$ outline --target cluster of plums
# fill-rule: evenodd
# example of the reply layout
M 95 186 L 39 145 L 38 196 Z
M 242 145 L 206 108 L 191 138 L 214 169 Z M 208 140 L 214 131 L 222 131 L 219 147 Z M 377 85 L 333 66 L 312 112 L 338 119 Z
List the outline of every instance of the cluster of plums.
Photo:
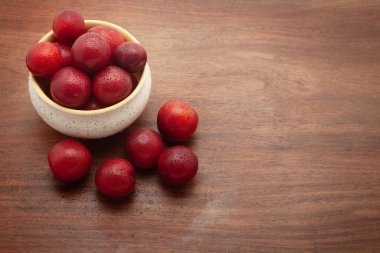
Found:
M 29 70 L 36 77 L 50 78 L 49 95 L 54 101 L 62 106 L 73 109 L 92 110 L 99 109 L 116 104 L 126 98 L 133 90 L 138 82 L 135 75 L 143 70 L 147 61 L 147 54 L 145 50 L 140 44 L 125 40 L 118 30 L 109 26 L 96 26 L 86 30 L 84 18 L 76 12 L 68 10 L 63 10 L 56 15 L 53 22 L 54 42 L 41 42 L 33 46 L 26 55 L 26 63 Z
M 196 174 L 198 170 L 198 161 L 197 157 L 190 148 L 180 145 L 173 146 L 166 149 L 162 137 L 166 140 L 172 143 L 181 142 L 191 137 L 197 128 L 198 122 L 198 117 L 196 112 L 189 106 L 183 102 L 176 100 L 172 100 L 163 104 L 160 109 L 157 116 L 157 124 L 160 134 L 152 129 L 142 128 L 137 129 L 130 134 L 126 139 L 124 145 L 124 149 L 127 159 L 121 158 L 115 158 L 106 161 L 99 166 L 95 178 L 95 182 L 98 189 L 103 195 L 113 198 L 118 198 L 127 196 L 133 192 L 135 186 L 136 178 L 135 168 L 142 170 L 157 169 L 163 181 L 172 186 L 180 186 L 185 184 L 191 180 Z M 71 182 L 76 181 L 85 176 L 91 167 L 92 157 L 88 149 L 78 141 L 73 139 L 66 139 L 54 145 L 50 150 L 48 156 L 48 161 L 52 172 L 58 180 L 65 182 Z
M 26 63 L 29 70 L 35 77 L 49 78 L 49 96 L 57 103 L 64 107 L 85 110 L 95 110 L 116 104 L 126 98 L 138 83 L 134 75 L 140 73 L 146 65 L 147 57 L 145 49 L 137 43 L 125 41 L 117 29 L 106 26 L 97 26 L 87 30 L 82 16 L 74 11 L 65 10 L 58 13 L 55 17 L 53 22 L 54 42 L 42 42 L 35 45 L 27 52 Z M 198 160 L 196 155 L 187 147 L 179 145 L 165 149 L 163 139 L 173 143 L 178 143 L 186 140 L 192 136 L 198 126 L 198 115 L 189 105 L 177 100 L 171 100 L 162 105 L 157 116 L 157 126 L 160 133 L 151 129 L 141 128 L 134 131 L 126 138 L 124 146 L 126 158 L 116 158 L 105 161 L 98 167 L 95 178 L 96 185 L 99 191 L 106 196 L 116 198 L 127 196 L 133 192 L 136 180 L 135 168 L 142 170 L 157 169 L 164 182 L 170 185 L 177 186 L 185 184 L 191 180 L 196 174 L 198 169 Z M 48 162 L 53 175 L 62 182 L 74 182 L 84 177 L 90 169 L 92 164 L 92 156 L 88 148 L 76 139 L 66 139 L 54 145 L 48 153 Z

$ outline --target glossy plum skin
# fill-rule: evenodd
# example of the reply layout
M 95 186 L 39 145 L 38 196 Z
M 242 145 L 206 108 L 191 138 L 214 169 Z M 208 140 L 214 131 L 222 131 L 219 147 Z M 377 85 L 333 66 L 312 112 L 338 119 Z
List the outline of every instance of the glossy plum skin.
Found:
M 72 64 L 72 60 L 71 47 L 68 46 L 68 45 L 60 43 L 55 43 L 58 47 L 59 48 L 63 59 L 63 63 L 62 65 L 63 67 L 67 66 L 71 66 Z
M 170 185 L 175 186 L 180 186 L 185 184 L 189 182 L 196 174 L 198 170 L 198 160 L 196 155 L 188 148 L 184 146 L 175 146 L 165 150 L 160 156 L 158 160 L 157 167 L 159 173 L 164 182 Z
M 62 67 L 63 63 L 63 59 L 60 50 L 56 44 L 49 42 L 40 42 L 29 49 L 29 50 L 26 56 L 26 64 L 30 72 L 34 75 L 40 77 L 49 77 L 51 76 Z
M 132 163 L 136 167 L 140 169 L 150 169 L 156 166 L 157 161 L 160 155 L 164 149 L 164 144 L 160 135 L 155 131 L 150 129 L 144 128 L 139 128 L 132 132 L 127 138 L 124 146 L 124 150 L 128 158 Z
M 98 101 L 93 98 L 89 98 L 91 99 L 83 106 L 82 110 L 96 110 L 101 109 L 106 107 Z
M 82 72 L 75 68 L 71 67 L 64 67 L 54 74 L 51 80 L 50 85 L 50 93 L 54 101 L 63 106 L 70 108 L 77 108 L 84 105 L 90 97 L 91 91 L 91 82 L 88 76 Z
M 131 194 L 135 188 L 136 176 L 134 168 L 132 164 L 128 160 L 120 158 L 114 158 L 104 162 L 99 168 L 96 173 L 95 178 L 95 182 L 98 189 L 102 194 L 108 197 L 113 198 L 118 198 L 125 197 Z
M 91 166 L 92 161 L 92 157 L 88 149 L 82 144 L 78 141 L 73 139 L 66 139 L 54 145 L 50 150 L 48 154 L 48 162 L 51 170 L 55 177 L 59 180 L 63 182 L 71 182 L 76 181 L 80 179 L 87 174 Z
M 87 73 L 93 73 L 103 68 L 108 64 L 110 60 L 111 54 L 110 46 L 107 40 L 102 36 L 96 33 L 90 32 L 92 33 L 86 33 L 80 36 L 74 43 L 71 50 L 72 50 L 73 64 L 75 66 Z
M 70 44 L 74 42 L 78 37 L 86 32 L 84 18 L 76 12 L 68 10 L 63 10 L 58 13 L 55 17 L 53 21 L 53 31 L 58 41 L 62 43 Z
M 100 102 L 105 105 L 112 105 L 117 103 L 121 101 L 127 97 L 131 93 L 132 87 L 132 81 L 129 74 L 121 68 L 114 66 L 108 66 L 96 74 L 93 79 L 92 89 L 94 97 Z
M 114 58 L 116 65 L 120 66 L 121 67 L 127 71 L 131 73 L 135 73 L 143 70 L 147 61 L 147 54 L 145 50 L 142 46 L 137 43 L 133 42 L 124 42 L 116 47 L 114 54 Z
M 115 29 L 111 27 L 105 26 L 97 26 L 88 30 L 87 32 L 92 32 L 97 33 L 106 38 L 110 46 L 111 54 L 112 56 L 117 46 L 121 44 L 125 41 L 122 35 Z M 113 57 L 110 57 L 110 65 L 113 65 Z
M 170 100 L 163 104 L 160 109 L 157 116 L 157 125 L 159 130 L 163 137 L 169 141 L 174 142 L 179 142 L 184 141 L 191 137 L 195 131 L 198 125 L 198 116 L 196 112 L 190 106 L 185 103 L 181 101 L 175 100 Z

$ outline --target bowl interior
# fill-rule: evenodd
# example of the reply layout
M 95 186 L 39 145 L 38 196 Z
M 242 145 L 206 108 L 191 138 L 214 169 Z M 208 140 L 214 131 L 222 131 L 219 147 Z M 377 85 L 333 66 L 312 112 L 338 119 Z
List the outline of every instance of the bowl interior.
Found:
M 37 79 L 29 72 L 29 77 L 32 82 L 34 88 L 41 99 L 50 105 L 61 111 L 72 114 L 88 115 L 101 114 L 113 110 L 120 107 L 132 99 L 139 91 L 146 77 L 147 65 L 146 65 L 143 71 L 134 75 L 138 79 L 138 84 L 129 96 L 123 100 L 116 104 L 102 109 L 94 110 L 80 110 L 67 108 L 60 105 L 55 102 L 47 96 L 44 90 L 48 87 L 48 83 L 46 79 L 39 78 Z M 127 31 L 119 26 L 116 25 L 109 22 L 98 20 L 85 20 L 86 30 L 96 26 L 109 26 L 114 28 L 119 31 L 126 41 L 130 41 L 134 42 L 139 43 L 137 39 L 131 34 Z M 49 41 L 54 42 L 55 38 L 53 31 L 49 31 L 46 35 L 41 38 L 39 42 Z

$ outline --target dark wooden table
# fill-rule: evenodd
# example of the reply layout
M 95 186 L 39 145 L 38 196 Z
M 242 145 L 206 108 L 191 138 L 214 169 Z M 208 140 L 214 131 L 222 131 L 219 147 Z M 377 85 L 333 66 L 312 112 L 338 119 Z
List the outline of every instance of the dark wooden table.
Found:
M 0 123 L 0 252 L 380 252 L 380 2 L 368 0 L 327 1 L 238 1 L 232 0 L 192 1 L 80 1 L 0 1 L 0 72 L 1 76 Z M 93 168 L 86 179 L 72 186 L 62 185 L 52 178 L 47 162 L 47 153 L 51 145 L 67 137 L 46 126 L 32 108 L 27 89 L 27 71 L 24 61 L 27 50 L 51 28 L 52 17 L 62 8 L 71 8 L 82 13 L 86 19 L 102 19 L 121 25 L 137 36 L 148 51 L 153 78 L 152 96 L 146 110 L 133 126 L 122 133 L 105 139 L 86 142 L 94 156 Z M 156 128 L 156 114 L 161 104 L 169 98 L 182 99 L 197 109 L 200 119 L 199 127 L 194 137 L 187 143 L 198 155 L 200 166 L 196 179 L 184 188 L 176 189 L 163 185 L 156 173 L 138 175 L 136 191 L 132 197 L 118 203 L 102 198 L 96 191 L 94 176 L 97 166 L 109 157 L 123 157 L 123 138 L 133 128 L 142 126 Z

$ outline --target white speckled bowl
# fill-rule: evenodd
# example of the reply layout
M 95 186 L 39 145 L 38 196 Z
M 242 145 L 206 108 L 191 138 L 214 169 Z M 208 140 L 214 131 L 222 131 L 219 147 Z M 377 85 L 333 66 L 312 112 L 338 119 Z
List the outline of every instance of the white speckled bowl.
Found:
M 112 106 L 102 109 L 89 111 L 69 109 L 61 106 L 49 98 L 43 91 L 31 73 L 29 73 L 29 79 L 28 83 L 30 98 L 35 109 L 41 118 L 49 125 L 53 128 L 62 133 L 74 137 L 91 139 L 107 137 L 123 130 L 135 121 L 141 115 L 147 104 L 150 96 L 151 86 L 151 72 L 147 63 L 140 78 L 137 86 L 131 94 L 124 100 Z M 88 29 L 95 26 L 102 25 L 110 26 L 118 30 L 127 41 L 139 42 L 129 32 L 118 26 L 108 22 L 96 20 L 85 20 L 87 30 Z M 52 30 L 39 41 L 52 41 L 54 37 Z

